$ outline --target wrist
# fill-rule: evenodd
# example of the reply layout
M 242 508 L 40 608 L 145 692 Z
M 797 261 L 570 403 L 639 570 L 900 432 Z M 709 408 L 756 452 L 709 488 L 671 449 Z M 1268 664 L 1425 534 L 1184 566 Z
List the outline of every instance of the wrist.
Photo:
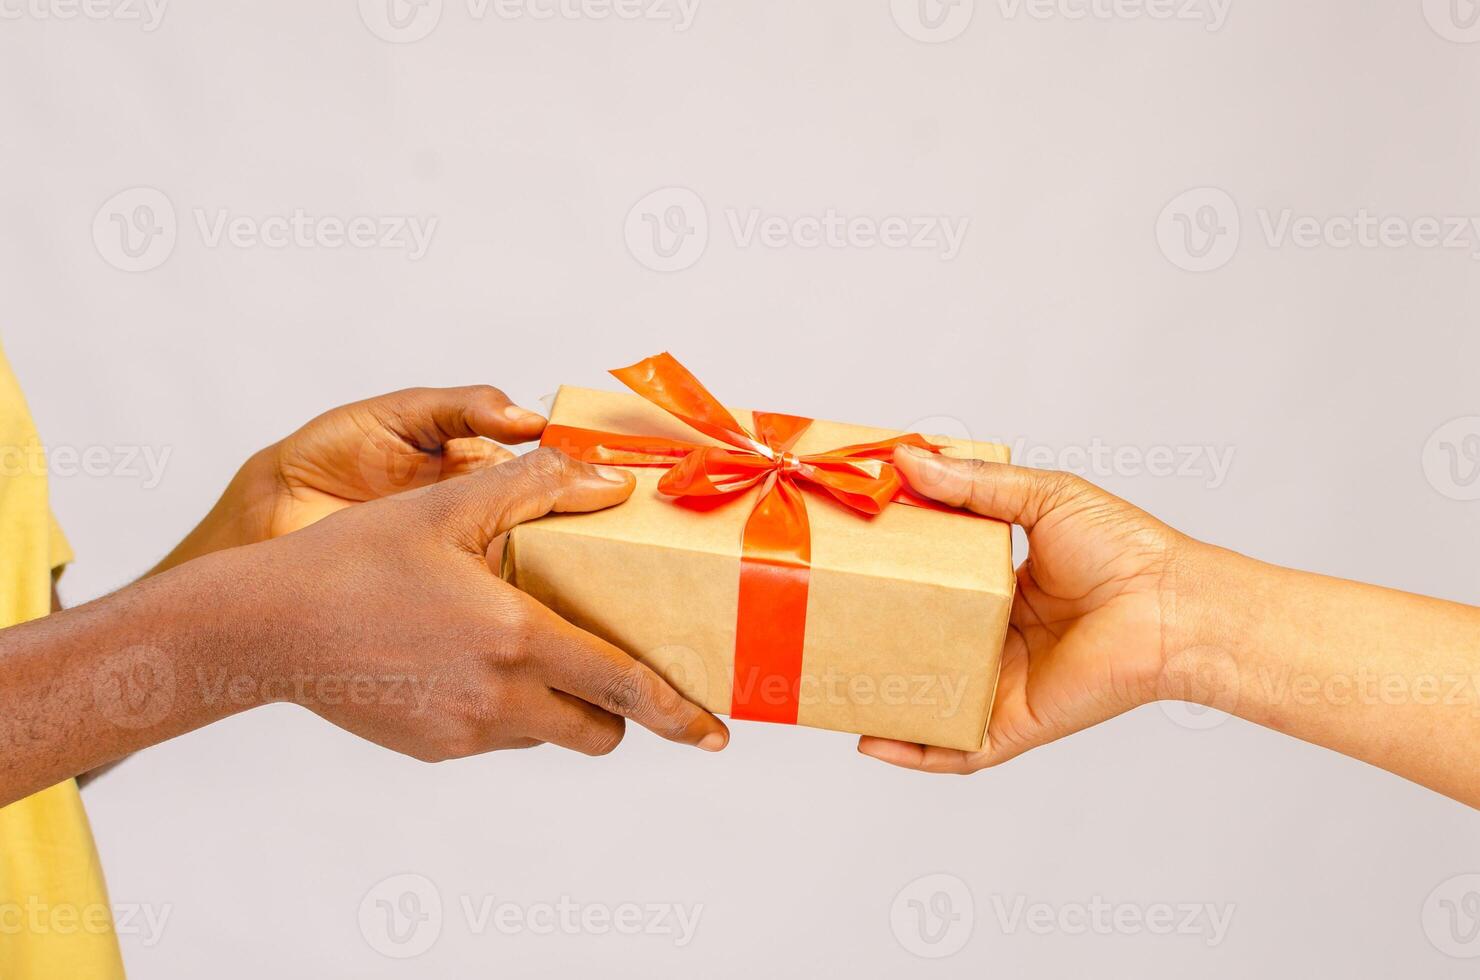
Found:
M 232 480 L 220 503 L 230 505 L 232 534 L 239 545 L 254 544 L 272 539 L 275 519 L 284 489 L 278 465 L 277 444 L 256 452 L 244 463 Z
M 239 469 L 210 511 L 201 521 L 150 574 L 158 574 L 184 563 L 214 552 L 261 542 L 269 538 L 282 484 L 277 475 L 274 446 L 255 454 Z
M 93 615 L 109 638 L 108 648 L 118 651 L 92 669 L 110 682 L 94 687 L 96 714 L 122 727 L 145 730 L 166 722 L 182 732 L 266 703 L 259 679 L 275 670 L 274 606 L 281 588 L 259 566 L 247 548 L 206 556 L 78 609 Z
M 305 633 L 311 602 L 289 560 L 276 545 L 261 542 L 208 555 L 176 574 L 190 577 L 195 594 L 203 598 L 193 615 L 197 633 L 208 640 L 206 654 L 196 666 L 196 675 L 202 692 L 227 701 L 235 711 L 263 704 L 295 700 L 284 679 L 305 668 L 305 651 L 313 645 Z
M 1224 548 L 1189 539 L 1176 564 L 1175 580 L 1163 601 L 1163 651 L 1161 675 L 1157 685 L 1157 699 L 1183 701 L 1237 714 L 1244 699 L 1248 639 L 1268 593 L 1267 574 L 1269 566 Z

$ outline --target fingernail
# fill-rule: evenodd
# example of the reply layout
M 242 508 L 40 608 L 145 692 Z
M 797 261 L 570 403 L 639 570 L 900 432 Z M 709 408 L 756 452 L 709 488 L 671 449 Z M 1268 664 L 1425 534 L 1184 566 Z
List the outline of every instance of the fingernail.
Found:
M 503 414 L 508 420 L 518 423 L 522 423 L 537 420 L 543 421 L 543 416 L 518 406 L 512 405 L 504 407 Z
M 717 752 L 724 748 L 727 743 L 727 738 L 724 734 L 717 732 L 713 732 L 704 736 L 698 744 L 699 748 L 707 752 Z
M 628 481 L 628 475 L 624 471 L 602 466 L 594 466 L 593 468 L 598 476 L 605 481 L 618 484 L 626 484 Z
M 938 459 L 938 455 L 914 446 L 906 445 L 902 447 L 908 455 L 922 462 L 933 462 Z

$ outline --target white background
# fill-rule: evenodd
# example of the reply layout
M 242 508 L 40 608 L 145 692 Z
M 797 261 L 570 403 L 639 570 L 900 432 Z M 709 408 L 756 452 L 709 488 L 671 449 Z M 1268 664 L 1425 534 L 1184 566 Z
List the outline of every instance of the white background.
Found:
M 1225 25 L 1126 16 L 1040 19 L 980 0 L 968 27 L 942 44 L 910 37 L 908 2 L 702 0 L 689 30 L 668 21 L 474 18 L 464 0 L 448 0 L 432 33 L 413 44 L 382 41 L 350 0 L 176 3 L 153 32 L 125 19 L 47 19 L 10 0 L 0 36 L 0 333 L 52 447 L 145 446 L 170 451 L 165 477 L 55 475 L 53 501 L 80 555 L 62 586 L 69 605 L 123 585 L 151 565 L 201 516 L 243 458 L 329 406 L 412 384 L 496 383 L 529 405 L 562 383 L 601 385 L 605 370 L 669 348 L 731 402 L 901 428 L 918 423 L 1050 448 L 1207 446 L 1235 453 L 1228 477 L 1088 473 L 1184 530 L 1273 561 L 1474 603 L 1479 592 L 1480 505 L 1446 479 L 1438 427 L 1480 414 L 1480 266 L 1467 249 L 1271 245 L 1259 215 L 1478 215 L 1480 47 L 1429 19 L 1442 3 L 1234 0 Z M 545 748 L 428 768 L 378 750 L 289 707 L 255 712 L 141 754 L 87 793 L 114 900 L 172 910 L 160 942 L 123 937 L 134 977 L 763 976 L 1471 976 L 1475 962 L 1448 957 L 1425 934 L 1425 899 L 1451 877 L 1480 869 L 1475 813 L 1380 771 L 1235 720 L 1196 732 L 1154 706 L 967 780 L 905 773 L 857 756 L 848 736 L 738 724 L 726 753 L 704 757 L 634 730 L 615 756 L 594 761 Z M 961 253 L 949 262 L 930 250 L 739 245 L 725 213 L 800 216 L 943 215 L 971 222 Z M 238 214 L 436 217 L 431 251 L 207 246 L 194 211 Z M 459 898 L 703 906 L 697 937 L 474 933 Z M 1228 936 L 1038 933 L 999 921 L 1000 903 L 1233 904 Z M 383 957 L 357 923 L 362 896 L 385 877 L 410 872 L 430 879 L 445 903 L 440 937 L 416 960 Z M 141 185 L 162 191 L 178 214 L 174 252 L 149 272 L 120 272 L 91 233 L 104 202 Z M 697 193 L 708 219 L 708 247 L 689 269 L 655 273 L 623 233 L 634 204 L 668 186 Z M 1236 202 L 1243 235 L 1227 264 L 1200 274 L 1181 269 L 1162 209 L 1185 191 L 1208 186 Z M 924 875 L 958 878 L 956 908 L 974 927 L 958 954 L 931 961 L 890 920 L 896 894 Z M 1480 424 L 1460 422 L 1445 438 L 1457 445 Z

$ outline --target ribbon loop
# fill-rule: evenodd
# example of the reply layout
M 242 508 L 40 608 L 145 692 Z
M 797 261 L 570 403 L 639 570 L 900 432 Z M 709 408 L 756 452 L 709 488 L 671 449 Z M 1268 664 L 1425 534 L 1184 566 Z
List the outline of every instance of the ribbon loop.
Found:
M 705 387 L 669 353 L 665 352 L 625 368 L 609 372 L 635 392 L 706 435 L 743 450 L 758 451 L 764 449 Z
M 724 447 L 552 425 L 548 425 L 541 445 L 554 446 L 579 459 L 613 465 L 667 467 L 657 486 L 660 492 L 671 497 L 726 497 L 762 487 L 742 535 L 739 602 L 731 715 L 737 718 L 796 723 L 811 562 L 809 521 L 802 483 L 825 493 L 853 511 L 870 516 L 880 514 L 891 501 L 950 510 L 907 494 L 891 459 L 896 446 L 906 445 L 938 453 L 941 449 L 914 433 L 803 456 L 792 451 L 813 420 L 779 413 L 754 412 L 755 434 L 751 433 L 676 359 L 666 352 L 611 373 L 639 395 Z

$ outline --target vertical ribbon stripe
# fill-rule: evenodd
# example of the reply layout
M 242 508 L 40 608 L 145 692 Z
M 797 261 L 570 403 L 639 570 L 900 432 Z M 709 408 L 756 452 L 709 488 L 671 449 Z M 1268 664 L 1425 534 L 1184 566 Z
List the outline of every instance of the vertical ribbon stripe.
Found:
M 747 521 L 743 536 L 737 611 L 731 716 L 738 719 L 793 724 L 797 721 L 810 580 L 810 536 L 805 505 L 797 488 L 774 473 Z

